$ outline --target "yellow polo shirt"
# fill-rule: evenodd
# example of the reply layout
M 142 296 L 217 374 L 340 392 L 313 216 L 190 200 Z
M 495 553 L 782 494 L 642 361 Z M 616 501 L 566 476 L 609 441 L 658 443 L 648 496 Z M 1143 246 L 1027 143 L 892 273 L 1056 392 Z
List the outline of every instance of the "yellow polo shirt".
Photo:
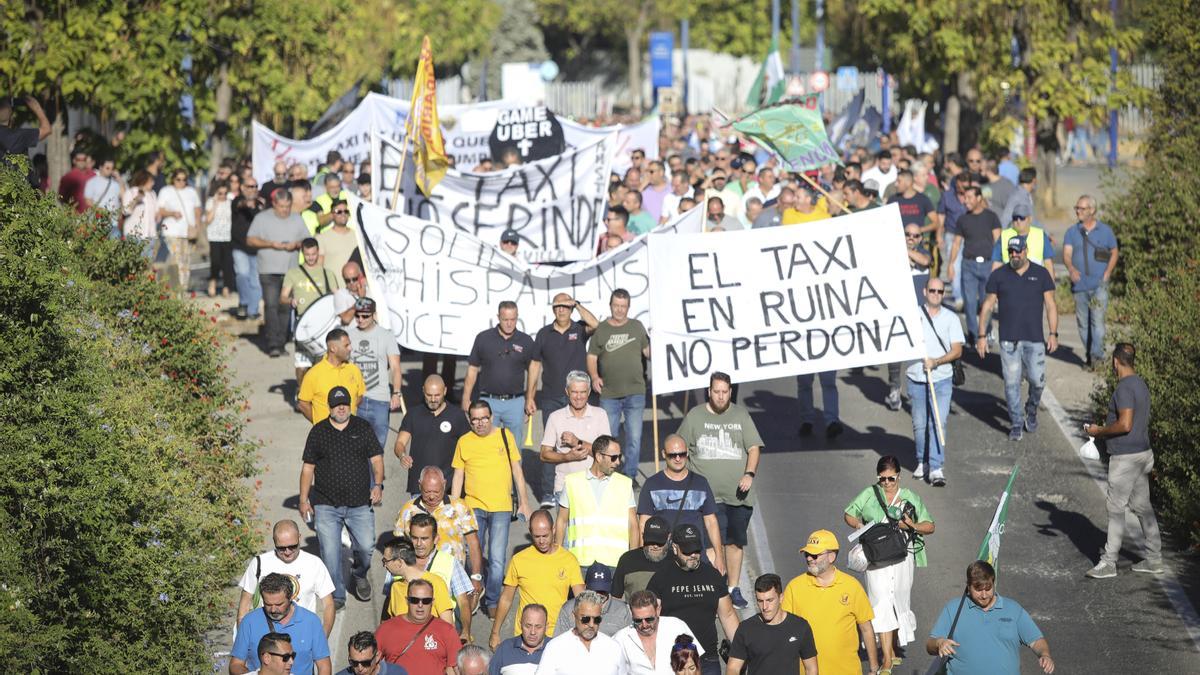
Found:
M 473 432 L 466 433 L 458 440 L 452 460 L 452 468 L 464 471 L 463 500 L 469 508 L 490 512 L 512 511 L 512 498 L 513 480 L 511 462 L 520 462 L 520 450 L 511 431 L 503 428 L 494 428 L 488 436 L 482 437 Z M 507 456 L 501 432 L 507 437 L 508 449 Z
M 365 395 L 365 383 L 359 367 L 350 361 L 337 367 L 329 363 L 327 354 L 305 374 L 298 396 L 298 400 L 312 403 L 312 423 L 316 424 L 329 416 L 328 394 L 334 387 L 343 386 L 349 391 L 351 398 L 351 413 L 355 412 L 359 403 Z
M 874 619 L 873 610 L 867 595 L 860 583 L 853 577 L 837 569 L 832 586 L 824 587 L 817 585 L 815 577 L 803 573 L 788 583 L 781 604 L 783 610 L 805 619 L 811 627 L 818 654 L 818 670 L 824 675 L 861 675 L 862 667 L 858 655 L 860 636 L 858 624 Z
M 831 217 L 826 207 L 825 207 L 823 197 L 810 213 L 805 213 L 793 208 L 784 209 L 781 219 L 781 225 L 791 225 L 817 221 L 827 219 Z
M 572 586 L 582 586 L 584 582 L 578 560 L 571 552 L 559 545 L 549 554 L 542 554 L 532 545 L 512 557 L 503 581 L 503 585 L 516 587 L 519 598 L 519 604 L 516 616 L 520 617 L 524 607 L 530 604 L 542 604 L 547 610 L 547 636 L 553 636 L 559 612 L 566 600 Z M 520 620 L 514 624 L 514 635 L 520 635 Z
M 445 581 L 435 573 L 426 571 L 420 577 L 433 585 L 433 617 L 439 617 L 444 611 L 453 611 L 455 605 L 451 599 L 449 591 Z M 407 601 L 408 581 L 402 577 L 395 577 L 391 586 L 388 607 L 389 615 L 393 617 L 406 614 L 408 609 Z

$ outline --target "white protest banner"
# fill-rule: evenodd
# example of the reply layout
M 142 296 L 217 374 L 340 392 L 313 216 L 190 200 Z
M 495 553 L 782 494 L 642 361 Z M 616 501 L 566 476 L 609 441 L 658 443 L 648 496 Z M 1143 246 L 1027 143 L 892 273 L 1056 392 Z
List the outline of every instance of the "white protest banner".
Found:
M 357 165 L 368 159 L 371 130 L 397 142 L 402 138 L 410 102 L 372 92 L 345 118 L 334 127 L 310 139 L 302 140 L 287 138 L 256 121 L 252 125 L 252 155 L 254 175 L 261 183 L 271 179 L 274 161 L 297 162 L 307 167 L 312 177 L 330 150 L 337 150 L 343 158 Z M 447 153 L 454 158 L 457 167 L 469 170 L 491 155 L 488 141 L 503 111 L 519 110 L 527 106 L 513 101 L 484 101 L 475 103 L 439 106 L 439 120 L 442 127 Z M 569 147 L 585 146 L 613 132 L 618 134 L 614 168 L 623 173 L 630 165 L 629 152 L 640 147 L 650 159 L 658 158 L 658 138 L 662 123 L 657 115 L 634 124 L 592 127 L 560 117 L 564 142 Z
M 695 235 L 650 234 L 653 375 L 656 394 L 705 387 L 713 370 L 727 372 L 735 383 L 916 359 L 925 355 L 920 313 L 914 295 L 898 205 L 890 205 L 842 217 L 796 226 Z
M 402 346 L 425 352 L 468 355 L 477 333 L 495 324 L 498 303 L 507 299 L 518 304 L 520 329 L 531 334 L 554 320 L 551 303 L 555 294 L 565 292 L 594 311 L 604 315 L 612 290 L 624 287 L 631 295 L 630 316 L 650 325 L 650 264 L 645 235 L 596 259 L 562 267 L 530 265 L 505 254 L 497 248 L 463 232 L 447 230 L 438 224 L 408 217 L 353 198 L 351 202 L 368 277 L 368 292 L 377 302 L 381 323 L 393 332 Z M 657 232 L 702 232 L 703 209 L 694 209 L 653 231 Z
M 403 148 L 380 135 L 374 135 L 371 167 L 372 189 L 377 204 L 420 219 L 436 222 L 447 229 L 469 233 L 490 244 L 498 245 L 502 233 L 511 227 L 521 238 L 520 256 L 528 262 L 573 261 L 592 258 L 604 218 L 615 133 L 563 154 L 512 167 L 504 171 L 474 174 L 450 169 L 428 197 L 414 188 L 411 166 L 402 184 L 400 204 L 392 205 L 392 196 Z

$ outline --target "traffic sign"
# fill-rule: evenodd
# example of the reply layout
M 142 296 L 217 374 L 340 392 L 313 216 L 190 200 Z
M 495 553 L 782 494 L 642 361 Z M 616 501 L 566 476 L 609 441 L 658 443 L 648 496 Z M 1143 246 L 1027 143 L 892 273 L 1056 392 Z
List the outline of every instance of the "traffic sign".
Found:
M 829 87 L 830 81 L 829 74 L 824 71 L 815 71 L 809 75 L 809 89 L 814 92 L 823 92 Z
M 840 91 L 856 91 L 859 89 L 858 80 L 858 68 L 851 66 L 845 66 L 837 68 L 837 89 Z

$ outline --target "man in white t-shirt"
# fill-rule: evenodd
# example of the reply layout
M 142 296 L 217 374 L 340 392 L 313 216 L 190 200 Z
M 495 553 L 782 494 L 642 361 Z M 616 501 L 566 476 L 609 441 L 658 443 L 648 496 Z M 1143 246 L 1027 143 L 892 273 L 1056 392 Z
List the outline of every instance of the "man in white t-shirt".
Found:
M 617 643 L 599 630 L 604 600 L 594 591 L 587 590 L 577 595 L 574 613 L 575 623 L 573 631 L 556 636 L 547 644 L 535 675 L 568 675 L 585 671 L 591 675 L 622 675 L 626 672 L 623 655 Z
M 109 237 L 119 238 L 121 234 L 119 223 L 124 186 L 120 176 L 115 170 L 114 160 L 110 158 L 103 158 L 98 165 L 96 175 L 89 179 L 84 188 L 84 197 L 88 207 L 94 207 L 109 213 L 110 223 Z
M 680 618 L 661 615 L 661 602 L 653 591 L 641 590 L 630 595 L 630 607 L 632 615 L 632 625 L 622 628 L 614 637 L 622 652 L 625 666 L 629 675 L 652 675 L 672 673 L 670 658 L 677 637 L 682 634 L 695 635 L 694 631 Z M 703 647 L 697 646 L 698 653 L 703 656 Z
M 239 583 L 241 590 L 237 619 L 239 623 L 246 614 L 262 604 L 258 592 L 258 584 L 260 579 L 271 573 L 280 573 L 290 578 L 294 589 L 292 600 L 298 605 L 320 616 L 327 638 L 332 629 L 336 611 L 333 598 L 334 584 L 326 567 L 319 556 L 300 550 L 300 534 L 296 521 L 282 520 L 275 524 L 273 531 L 274 548 L 251 559 L 244 574 Z
M 898 172 L 897 168 L 893 164 L 891 154 L 886 150 L 881 150 L 878 154 L 875 166 L 863 172 L 860 180 L 865 185 L 869 180 L 875 183 L 878 196 L 882 196 L 889 186 L 895 182 Z

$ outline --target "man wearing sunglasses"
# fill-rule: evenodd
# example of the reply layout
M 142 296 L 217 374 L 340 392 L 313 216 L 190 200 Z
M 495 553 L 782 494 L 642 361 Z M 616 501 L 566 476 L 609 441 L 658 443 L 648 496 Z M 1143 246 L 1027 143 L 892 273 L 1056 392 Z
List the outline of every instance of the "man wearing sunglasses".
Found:
M 601 632 L 603 598 L 593 591 L 582 591 L 577 598 L 574 614 L 574 630 L 556 637 L 547 645 L 536 673 L 540 675 L 571 675 L 585 671 L 591 675 L 624 675 L 626 671 L 621 651 L 615 640 Z
M 659 599 L 655 593 L 647 590 L 640 590 L 630 595 L 631 623 L 620 630 L 614 637 L 622 652 L 626 671 L 630 675 L 673 675 L 670 659 L 676 636 L 683 634 L 693 634 L 692 629 L 680 619 L 669 616 L 661 616 Z M 697 645 L 698 653 L 703 656 L 703 647 Z
M 230 653 L 229 675 L 244 675 L 260 667 L 259 653 L 254 646 L 259 646 L 262 637 L 270 633 L 284 633 L 291 637 L 291 649 L 276 649 L 271 655 L 286 660 L 291 659 L 294 672 L 308 674 L 316 670 L 317 675 L 329 675 L 332 671 L 328 643 L 320 620 L 316 615 L 293 602 L 294 586 L 292 580 L 283 574 L 273 573 L 262 578 L 260 585 L 263 607 L 249 613 L 239 622 L 233 646 Z
M 647 479 L 639 494 L 637 510 L 640 526 L 645 530 L 655 518 L 663 522 L 660 544 L 665 544 L 671 527 L 682 524 L 692 524 L 700 531 L 707 557 L 722 574 L 726 568 L 725 550 L 723 545 L 717 513 L 717 502 L 708 479 L 689 468 L 689 452 L 687 442 L 679 434 L 671 434 L 664 441 L 662 452 L 664 463 L 664 469 Z M 661 561 L 668 550 L 654 562 Z M 645 582 L 633 591 L 645 587 Z M 645 557 L 652 557 L 648 551 Z
M 613 637 L 621 629 L 630 626 L 631 616 L 628 605 L 622 599 L 611 596 L 613 569 L 596 561 L 584 573 L 586 589 L 597 593 L 602 600 L 602 621 L 600 631 Z M 573 624 L 573 616 L 577 598 L 571 598 L 564 603 L 559 612 L 554 632 L 557 635 L 568 632 Z
M 623 553 L 639 546 L 639 534 L 632 480 L 616 471 L 622 460 L 621 448 L 612 436 L 602 435 L 595 438 L 591 445 L 592 465 L 586 470 L 568 474 L 564 480 L 562 491 L 558 495 L 558 516 L 556 520 L 556 542 L 574 554 L 581 566 L 586 567 L 598 562 L 614 568 Z
M 258 645 L 257 652 L 260 664 L 259 669 L 253 672 L 259 675 L 285 675 L 292 672 L 292 665 L 296 655 L 291 643 L 291 637 L 284 633 L 270 632 L 262 637 Z
M 409 671 L 398 665 L 383 660 L 374 635 L 368 631 L 361 631 L 351 636 L 348 647 L 348 665 L 345 669 L 338 671 L 337 675 L 409 675 Z
M 376 631 L 375 637 L 384 659 L 390 663 L 401 666 L 414 675 L 455 674 L 456 659 L 461 646 L 460 638 L 452 625 L 432 615 L 433 587 L 428 580 L 418 579 L 409 583 L 407 591 L 407 612 L 382 622 Z
M 278 521 L 272 529 L 273 549 L 258 555 L 250 560 L 239 584 L 241 591 L 237 618 L 239 622 L 251 611 L 262 605 L 258 584 L 265 575 L 277 573 L 290 577 L 298 586 L 294 599 L 298 605 L 321 616 L 324 632 L 328 636 L 334 624 L 335 612 L 333 597 L 334 584 L 326 567 L 319 557 L 300 549 L 300 535 L 297 523 L 291 519 Z
M 364 297 L 355 300 L 355 322 L 346 328 L 351 342 L 350 359 L 361 371 L 366 389 L 358 407 L 356 414 L 370 423 L 382 448 L 386 446 L 391 412 L 399 410 L 401 406 L 401 359 L 398 344 L 392 332 L 378 325 L 376 318 L 376 304 L 373 299 Z
M 316 237 L 324 254 L 324 267 L 333 270 L 339 270 L 353 258 L 358 246 L 357 238 L 353 229 L 349 226 L 351 213 L 347 199 L 335 199 L 330 207 L 331 225 L 320 232 Z
M 449 623 L 454 622 L 454 604 L 445 581 L 436 573 L 425 570 L 424 566 L 418 564 L 413 542 L 407 537 L 397 536 L 385 543 L 382 560 L 384 568 L 392 577 L 387 612 L 388 616 L 399 616 L 408 612 L 407 600 L 410 586 L 413 582 L 422 579 L 430 583 L 433 589 L 433 597 L 432 614 Z

